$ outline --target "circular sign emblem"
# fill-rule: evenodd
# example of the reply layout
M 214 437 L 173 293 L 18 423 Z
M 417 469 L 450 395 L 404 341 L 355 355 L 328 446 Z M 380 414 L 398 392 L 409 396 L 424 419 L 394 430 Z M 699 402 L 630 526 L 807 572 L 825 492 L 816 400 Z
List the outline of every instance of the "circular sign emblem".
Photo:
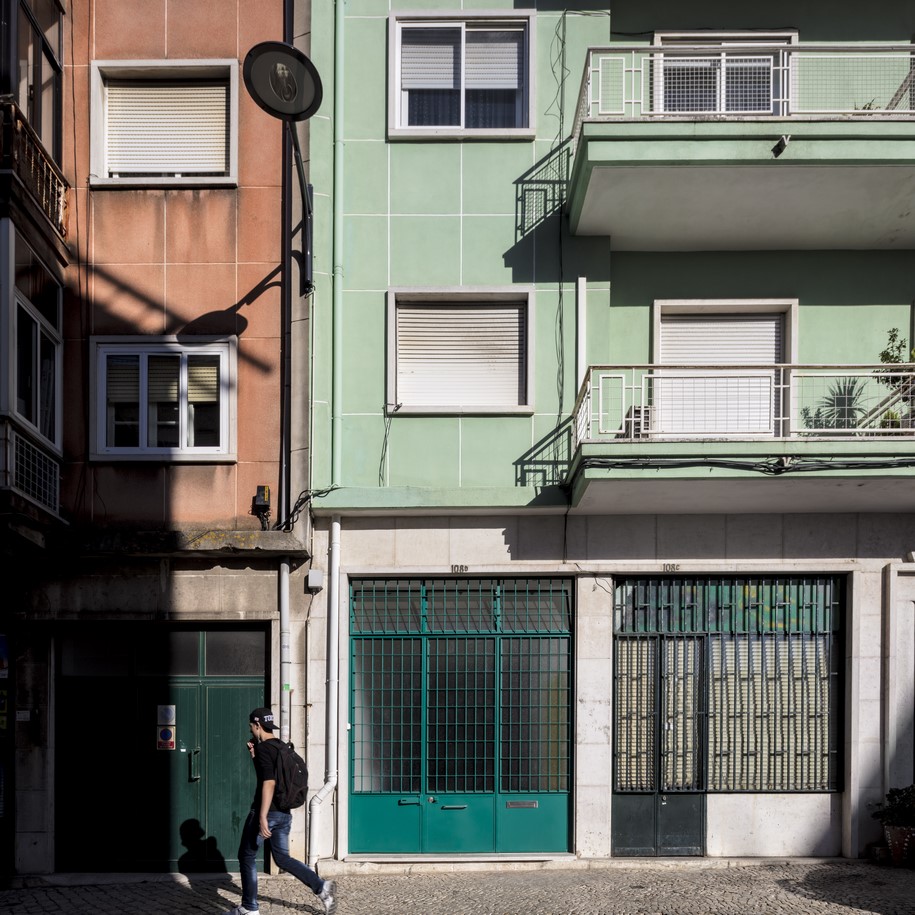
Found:
M 295 47 L 284 42 L 268 41 L 257 44 L 248 52 L 243 65 L 243 77 L 248 92 L 259 106 L 274 117 L 294 121 L 304 120 L 310 117 L 318 110 L 324 95 L 319 74 L 307 56 Z

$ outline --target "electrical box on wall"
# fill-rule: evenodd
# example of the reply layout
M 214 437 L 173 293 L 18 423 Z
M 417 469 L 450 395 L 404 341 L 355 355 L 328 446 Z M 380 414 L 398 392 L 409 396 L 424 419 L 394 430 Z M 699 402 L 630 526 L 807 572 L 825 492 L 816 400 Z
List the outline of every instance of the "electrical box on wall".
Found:
M 306 589 L 309 591 L 315 592 L 323 589 L 324 583 L 324 574 L 322 570 L 312 569 L 307 571 Z

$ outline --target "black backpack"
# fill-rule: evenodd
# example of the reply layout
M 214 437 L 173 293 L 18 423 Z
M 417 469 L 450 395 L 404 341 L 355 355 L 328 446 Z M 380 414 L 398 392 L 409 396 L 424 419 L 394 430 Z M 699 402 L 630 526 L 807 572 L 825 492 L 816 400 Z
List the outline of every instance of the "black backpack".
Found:
M 276 763 L 276 783 L 273 800 L 274 805 L 279 809 L 284 811 L 298 808 L 304 804 L 307 796 L 308 782 L 307 764 L 291 745 L 278 740 L 278 753 Z

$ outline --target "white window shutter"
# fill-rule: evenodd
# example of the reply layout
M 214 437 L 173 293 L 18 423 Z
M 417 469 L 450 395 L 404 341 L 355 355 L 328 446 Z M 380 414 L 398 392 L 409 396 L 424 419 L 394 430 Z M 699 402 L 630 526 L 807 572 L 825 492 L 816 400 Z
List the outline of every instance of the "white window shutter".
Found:
M 401 305 L 397 308 L 397 400 L 407 406 L 426 406 L 495 407 L 516 406 L 526 402 L 525 379 L 525 308 L 519 304 L 484 305 Z
M 661 361 L 668 366 L 746 366 L 748 370 L 722 368 L 709 372 L 685 369 L 659 370 L 655 379 L 652 427 L 655 433 L 705 436 L 742 434 L 764 435 L 773 433 L 774 379 L 771 371 L 752 371 L 752 366 L 768 366 L 782 362 L 782 340 L 783 316 L 779 314 L 742 315 L 661 315 Z
M 401 39 L 401 88 L 405 90 L 416 89 L 454 89 L 460 86 L 460 56 L 461 34 L 458 28 L 414 28 L 403 28 Z
M 188 356 L 188 400 L 192 403 L 216 403 L 219 399 L 219 364 L 220 360 L 218 356 Z
M 517 89 L 521 87 L 522 75 L 524 71 L 523 60 L 523 30 L 470 30 L 466 32 L 465 69 L 465 82 L 468 89 Z
M 206 82 L 162 83 L 137 80 L 133 81 L 110 81 L 107 86 L 107 175 L 225 175 L 229 171 L 228 134 L 228 84 Z
M 782 361 L 782 337 L 783 315 L 777 313 L 773 314 L 703 316 L 699 315 L 661 315 L 661 362 L 667 364 L 692 365 L 761 365 L 775 364 Z

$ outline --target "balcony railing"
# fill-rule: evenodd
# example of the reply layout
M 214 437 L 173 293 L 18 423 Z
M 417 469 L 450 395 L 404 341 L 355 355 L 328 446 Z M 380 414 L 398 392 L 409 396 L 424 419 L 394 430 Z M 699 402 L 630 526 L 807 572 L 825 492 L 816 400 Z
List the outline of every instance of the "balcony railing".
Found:
M 574 444 L 661 440 L 727 440 L 836 438 L 877 439 L 892 435 L 915 439 L 915 363 L 895 366 L 879 365 L 832 366 L 820 365 L 701 366 L 673 365 L 592 366 L 575 406 Z
M 8 421 L 0 420 L 0 489 L 12 490 L 41 506 L 56 516 L 59 512 L 60 467 L 59 461 L 17 430 Z
M 583 121 L 652 118 L 746 118 L 772 117 L 915 118 L 915 50 L 912 45 L 881 46 L 791 45 L 744 44 L 736 47 L 682 46 L 620 46 L 589 49 L 573 135 L 577 139 Z
M 68 230 L 68 208 L 69 186 L 63 175 L 44 148 L 38 136 L 28 123 L 20 108 L 8 97 L 0 98 L 0 116 L 3 120 L 0 135 L 0 168 L 11 170 L 19 180 L 61 238 L 66 238 Z

